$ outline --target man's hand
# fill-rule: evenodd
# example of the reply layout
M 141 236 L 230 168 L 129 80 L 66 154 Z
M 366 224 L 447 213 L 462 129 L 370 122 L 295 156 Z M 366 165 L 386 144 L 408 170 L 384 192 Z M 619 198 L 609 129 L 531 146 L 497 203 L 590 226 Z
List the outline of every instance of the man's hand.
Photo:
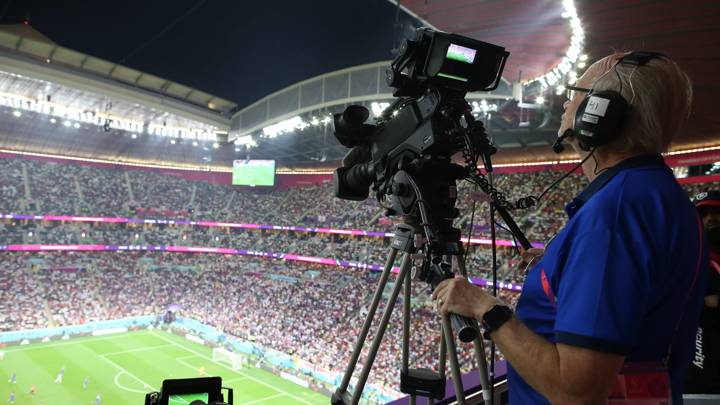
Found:
M 432 296 L 433 300 L 437 300 L 437 305 L 440 312 L 444 315 L 450 313 L 461 315 L 479 320 L 482 320 L 483 315 L 492 308 L 495 304 L 503 304 L 501 301 L 489 294 L 479 287 L 471 284 L 464 278 L 459 275 L 454 278 L 445 280 L 438 285 L 433 292 Z
M 544 249 L 538 248 L 531 248 L 526 250 L 520 247 L 521 260 L 518 266 L 518 270 L 525 270 L 529 265 L 534 264 L 538 260 L 544 255 Z

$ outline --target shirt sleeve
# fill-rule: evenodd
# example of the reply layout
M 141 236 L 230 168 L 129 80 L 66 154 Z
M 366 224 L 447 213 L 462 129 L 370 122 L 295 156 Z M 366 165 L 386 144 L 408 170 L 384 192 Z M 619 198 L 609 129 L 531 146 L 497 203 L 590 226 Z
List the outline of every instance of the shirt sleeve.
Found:
M 649 298 L 650 288 L 649 274 L 650 258 L 648 247 L 638 242 L 628 241 L 619 234 L 608 229 L 600 229 L 587 232 L 573 238 L 562 267 L 557 289 L 557 314 L 555 322 L 556 342 L 613 354 L 626 355 L 637 342 L 640 326 L 640 322 Z

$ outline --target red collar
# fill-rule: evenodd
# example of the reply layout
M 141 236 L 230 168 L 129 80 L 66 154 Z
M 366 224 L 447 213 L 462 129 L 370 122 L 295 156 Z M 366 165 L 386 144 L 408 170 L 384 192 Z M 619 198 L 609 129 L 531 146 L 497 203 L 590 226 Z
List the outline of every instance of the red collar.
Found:
M 711 251 L 710 254 L 711 261 L 711 265 L 720 275 L 720 254 Z

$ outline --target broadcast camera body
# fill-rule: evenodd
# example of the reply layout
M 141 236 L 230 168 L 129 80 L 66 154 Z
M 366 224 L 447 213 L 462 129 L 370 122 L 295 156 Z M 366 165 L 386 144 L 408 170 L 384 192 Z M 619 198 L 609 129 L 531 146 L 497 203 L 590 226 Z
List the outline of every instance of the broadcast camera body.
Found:
M 415 39 L 405 41 L 386 72 L 387 85 L 395 88 L 393 95 L 399 98 L 383 112 L 374 125 L 366 123 L 370 113 L 364 106 L 348 106 L 343 113 L 334 115 L 335 136 L 342 145 L 352 148 L 334 174 L 335 197 L 359 201 L 368 198 L 371 186 L 379 203 L 386 208 L 386 216 L 400 216 L 402 223 L 397 224 L 388 260 L 341 384 L 332 397 L 332 405 L 358 404 L 361 395 L 401 286 L 405 284 L 403 319 L 403 364 L 400 374 L 400 390 L 411 395 L 442 399 L 445 394 L 445 358 L 450 360 L 456 392 L 463 392 L 452 330 L 462 342 L 474 341 L 475 355 L 483 387 L 489 387 L 482 343 L 475 320 L 454 314 L 442 317 L 442 341 L 440 353 L 440 371 L 409 368 L 410 261 L 416 277 L 435 288 L 441 281 L 455 276 L 453 268 L 467 277 L 459 229 L 453 227 L 453 220 L 460 215 L 455 206 L 457 195 L 456 180 L 466 179 L 477 185 L 490 196 L 493 205 L 514 233 L 519 230 L 505 210 L 515 208 L 488 181 L 477 165 L 481 160 L 487 172 L 493 171 L 489 157 L 497 151 L 488 138 L 482 123 L 475 120 L 465 96 L 469 91 L 490 91 L 497 88 L 509 53 L 502 47 L 460 36 L 423 28 L 417 30 Z M 348 388 L 397 252 L 402 252 L 400 272 L 359 378 L 350 399 Z M 451 158 L 461 152 L 465 165 L 454 164 Z M 529 245 L 524 236 L 520 243 Z
M 489 164 L 489 158 L 496 150 L 487 137 L 483 125 L 472 116 L 470 106 L 464 98 L 468 91 L 492 91 L 498 86 L 503 68 L 509 53 L 502 47 L 461 36 L 420 28 L 414 40 L 406 40 L 386 73 L 386 83 L 396 89 L 393 95 L 399 98 L 380 115 L 375 126 L 365 123 L 370 115 L 366 107 L 351 105 L 341 114 L 334 114 L 335 135 L 341 144 L 352 149 L 336 171 L 333 179 L 336 197 L 351 200 L 367 199 L 371 185 L 379 202 L 388 208 L 387 215 L 418 216 L 415 193 L 403 171 L 416 180 L 418 186 L 431 210 L 432 221 L 447 238 L 429 242 L 443 244 L 442 240 L 459 241 L 459 231 L 452 228 L 452 219 L 459 215 L 454 207 L 456 194 L 455 182 L 476 172 L 478 159 Z M 451 157 L 462 151 L 466 167 L 451 163 Z M 442 246 L 434 246 L 440 254 L 453 254 L 444 251 Z

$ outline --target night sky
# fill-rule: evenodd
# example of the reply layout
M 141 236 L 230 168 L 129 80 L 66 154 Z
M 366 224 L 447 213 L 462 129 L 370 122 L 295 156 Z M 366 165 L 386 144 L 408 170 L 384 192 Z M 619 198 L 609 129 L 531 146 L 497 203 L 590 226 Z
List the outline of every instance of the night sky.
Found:
M 27 19 L 30 25 L 60 45 L 115 62 L 196 88 L 238 103 L 242 107 L 268 94 L 305 79 L 338 69 L 392 58 L 391 50 L 398 36 L 406 35 L 418 23 L 400 11 L 401 29 L 395 29 L 396 6 L 385 0 L 287 0 L 265 1 L 233 0 L 60 1 L 44 0 L 6 0 L 0 4 L 0 24 L 20 23 Z

